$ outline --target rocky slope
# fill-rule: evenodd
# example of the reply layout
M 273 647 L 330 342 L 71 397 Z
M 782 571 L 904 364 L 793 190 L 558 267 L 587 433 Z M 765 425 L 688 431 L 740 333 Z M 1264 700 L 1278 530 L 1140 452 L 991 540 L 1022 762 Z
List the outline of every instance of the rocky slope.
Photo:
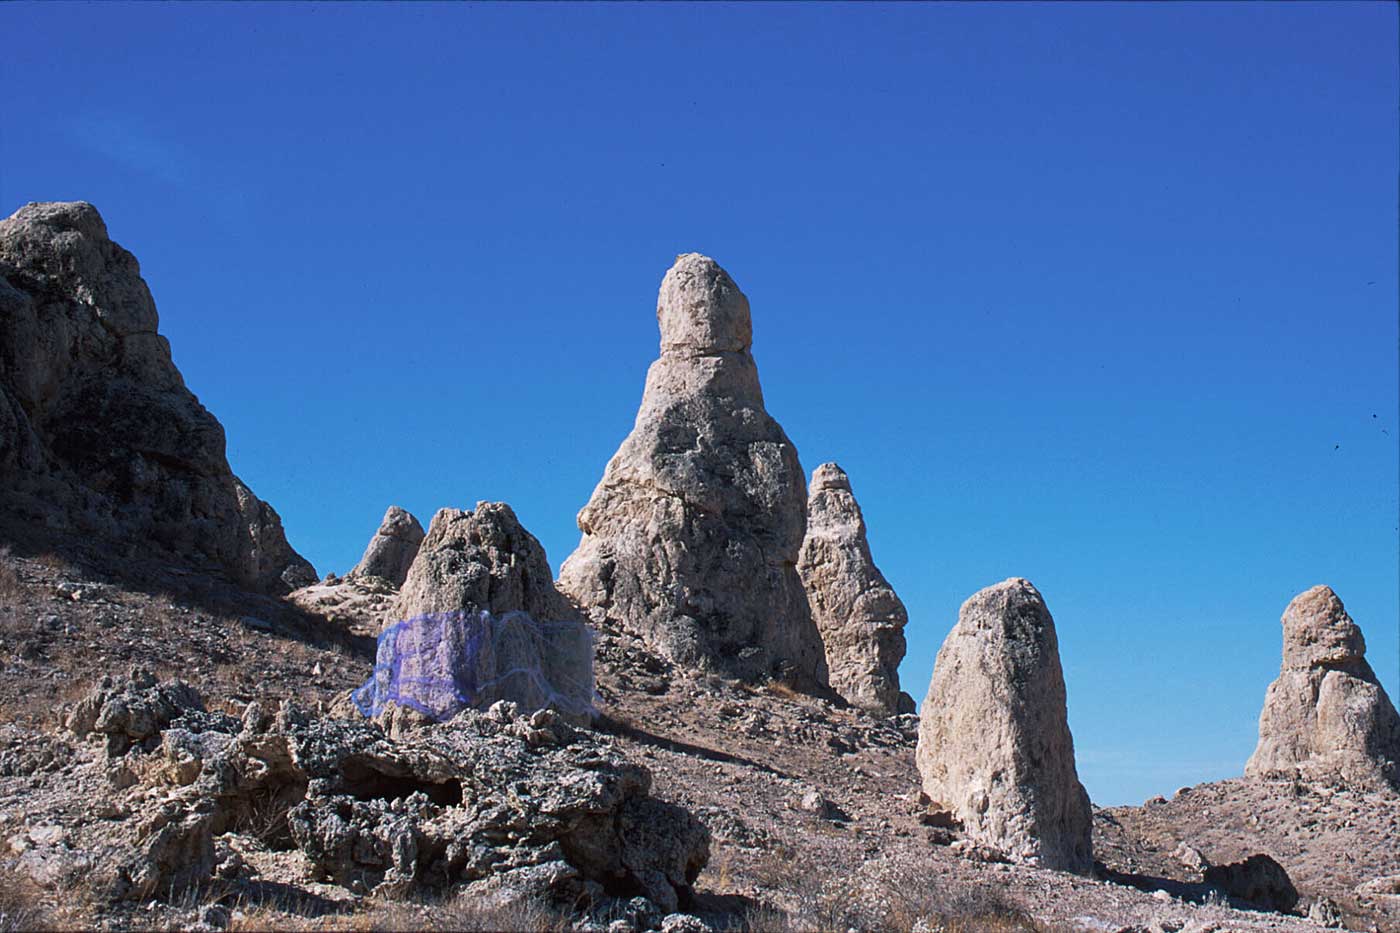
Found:
M 288 545 L 277 512 L 260 500 L 229 470 L 223 428 L 186 387 L 158 330 L 157 310 L 134 257 L 110 239 L 102 218 L 89 203 L 31 203 L 0 223 L 0 485 L 0 511 L 44 527 L 96 537 L 133 552 L 157 548 L 187 563 L 221 569 L 239 583 L 264 592 L 282 593 L 315 580 L 313 568 Z

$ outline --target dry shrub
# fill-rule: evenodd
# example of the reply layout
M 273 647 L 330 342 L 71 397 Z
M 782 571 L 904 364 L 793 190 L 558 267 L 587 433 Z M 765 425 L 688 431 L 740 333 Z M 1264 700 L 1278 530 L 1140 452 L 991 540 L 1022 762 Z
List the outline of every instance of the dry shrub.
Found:
M 8 547 L 0 547 L 0 603 L 12 602 L 17 603 L 27 594 L 27 588 L 16 570 L 13 557 Z
M 355 929 L 383 933 L 394 933 L 414 931 L 459 931 L 463 933 L 492 933 L 496 931 L 517 931 L 521 933 L 565 933 L 570 927 L 570 919 L 538 899 L 520 898 L 498 903 L 460 893 L 438 901 L 376 904 L 370 911 L 355 918 Z
M 63 928 L 42 904 L 37 886 L 27 877 L 11 870 L 0 869 L 0 933 L 21 933 L 25 931 L 44 931 Z

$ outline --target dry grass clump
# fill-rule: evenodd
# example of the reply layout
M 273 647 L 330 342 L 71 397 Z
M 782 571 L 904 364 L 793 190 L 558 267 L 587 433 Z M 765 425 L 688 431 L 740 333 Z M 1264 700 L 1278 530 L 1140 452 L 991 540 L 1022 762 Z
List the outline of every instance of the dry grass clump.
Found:
M 41 903 L 38 889 L 30 879 L 11 870 L 0 869 L 0 933 L 25 933 L 29 931 L 44 931 L 61 929 L 63 925 L 58 922 Z
M 408 933 L 412 931 L 483 933 L 507 930 L 522 933 L 564 933 L 570 929 L 570 919 L 539 900 L 522 898 L 499 901 L 459 893 L 437 901 L 409 902 L 378 902 L 368 911 L 351 918 L 352 929 L 369 933 Z
M 0 547 L 0 602 L 12 601 L 17 602 L 25 596 L 27 589 L 15 568 L 13 555 L 8 547 Z
M 805 931 L 861 929 L 879 933 L 905 933 L 914 929 L 928 933 L 1051 933 L 1051 929 L 1037 922 L 997 888 L 970 886 L 946 891 L 924 866 L 887 867 L 873 872 L 791 861 L 791 852 L 773 853 L 757 872 L 765 886 L 773 890 L 786 909 L 769 902 L 750 910 L 744 918 L 744 929 L 766 933 L 800 933 Z

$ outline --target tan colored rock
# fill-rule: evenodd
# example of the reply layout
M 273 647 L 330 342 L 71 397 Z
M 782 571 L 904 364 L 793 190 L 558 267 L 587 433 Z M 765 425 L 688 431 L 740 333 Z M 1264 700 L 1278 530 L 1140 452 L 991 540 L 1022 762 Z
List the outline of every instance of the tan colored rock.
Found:
M 509 505 L 499 502 L 479 502 L 474 510 L 441 509 L 437 512 L 408 572 L 393 611 L 394 618 L 406 619 L 430 613 L 465 610 L 486 611 L 496 615 L 522 610 L 539 622 L 578 617 L 577 610 L 556 590 L 545 552 L 536 538 L 523 528 Z
M 391 506 L 386 512 L 377 531 L 368 544 L 360 561 L 350 573 L 357 576 L 374 576 L 390 581 L 395 587 L 403 584 L 425 536 L 422 526 L 412 514 L 397 506 Z
M 1081 874 L 1091 871 L 1091 812 L 1088 798 L 1077 777 L 1072 740 L 1068 725 L 1065 689 L 1053 620 L 1040 594 L 1028 580 L 1014 578 L 977 592 L 962 605 L 958 622 L 939 651 L 927 697 L 922 708 L 916 758 L 925 794 L 935 803 L 955 813 L 971 843 L 991 846 L 1014 860 Z
M 1269 686 L 1260 718 L 1259 742 L 1245 769 L 1246 777 L 1260 778 L 1301 776 L 1308 779 L 1370 787 L 1387 784 L 1400 788 L 1400 717 L 1365 658 L 1365 641 L 1359 628 L 1346 612 L 1342 602 L 1328 586 L 1316 586 L 1297 596 L 1283 613 L 1283 662 L 1279 677 Z
M 111 240 L 97 209 L 84 202 L 28 204 L 0 223 L 0 490 L 0 509 L 23 521 L 148 553 L 154 550 L 199 567 L 214 565 L 245 586 L 278 594 L 315 581 L 314 569 L 287 544 L 278 514 L 234 476 L 226 459 L 224 429 L 187 388 L 173 362 L 168 341 L 159 334 L 156 307 L 133 255 Z
M 862 512 L 852 492 L 847 474 L 836 463 L 826 463 L 814 470 L 809 489 L 807 530 L 798 561 L 798 571 L 806 590 L 813 617 L 822 638 L 831 687 L 851 704 L 888 713 L 914 712 L 913 699 L 900 691 L 898 667 L 907 650 L 903 631 L 908 619 L 905 607 L 873 562 Z
M 578 517 L 583 540 L 561 569 L 560 586 L 584 608 L 606 614 L 676 663 L 752 680 L 777 675 L 800 686 L 826 684 L 825 658 L 795 566 L 805 530 L 806 494 L 804 476 L 795 447 L 765 408 L 751 347 L 752 331 L 748 300 L 727 273 L 710 258 L 693 253 L 679 256 L 661 284 L 657 310 L 662 352 L 650 368 L 636 424 L 608 465 L 599 484 Z

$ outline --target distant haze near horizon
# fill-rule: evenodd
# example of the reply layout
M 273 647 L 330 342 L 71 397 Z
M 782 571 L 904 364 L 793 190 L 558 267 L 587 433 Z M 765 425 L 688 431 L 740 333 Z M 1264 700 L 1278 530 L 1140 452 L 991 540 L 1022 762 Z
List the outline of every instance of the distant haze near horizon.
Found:
M 969 594 L 1013 575 L 1033 580 L 1057 621 L 1080 777 L 1096 803 L 1115 805 L 1242 773 L 1281 651 L 1280 613 L 1295 593 L 1329 583 L 1366 634 L 1370 661 L 1393 700 L 1400 694 L 1400 327 L 1397 323 L 1397 8 L 1392 4 L 988 5 L 0 5 L 7 120 L 0 137 L 0 213 L 34 200 L 91 200 L 117 240 L 139 258 L 185 381 L 225 426 L 233 469 L 282 514 L 290 540 L 323 573 L 350 569 L 390 503 L 429 521 L 436 508 L 504 499 L 543 543 L 556 570 L 579 541 L 574 518 L 632 423 L 657 343 L 655 290 L 676 254 L 696 249 L 720 261 L 750 297 L 764 396 L 810 470 L 831 459 L 849 471 L 878 564 L 910 609 L 904 688 L 922 701 L 938 648 Z

